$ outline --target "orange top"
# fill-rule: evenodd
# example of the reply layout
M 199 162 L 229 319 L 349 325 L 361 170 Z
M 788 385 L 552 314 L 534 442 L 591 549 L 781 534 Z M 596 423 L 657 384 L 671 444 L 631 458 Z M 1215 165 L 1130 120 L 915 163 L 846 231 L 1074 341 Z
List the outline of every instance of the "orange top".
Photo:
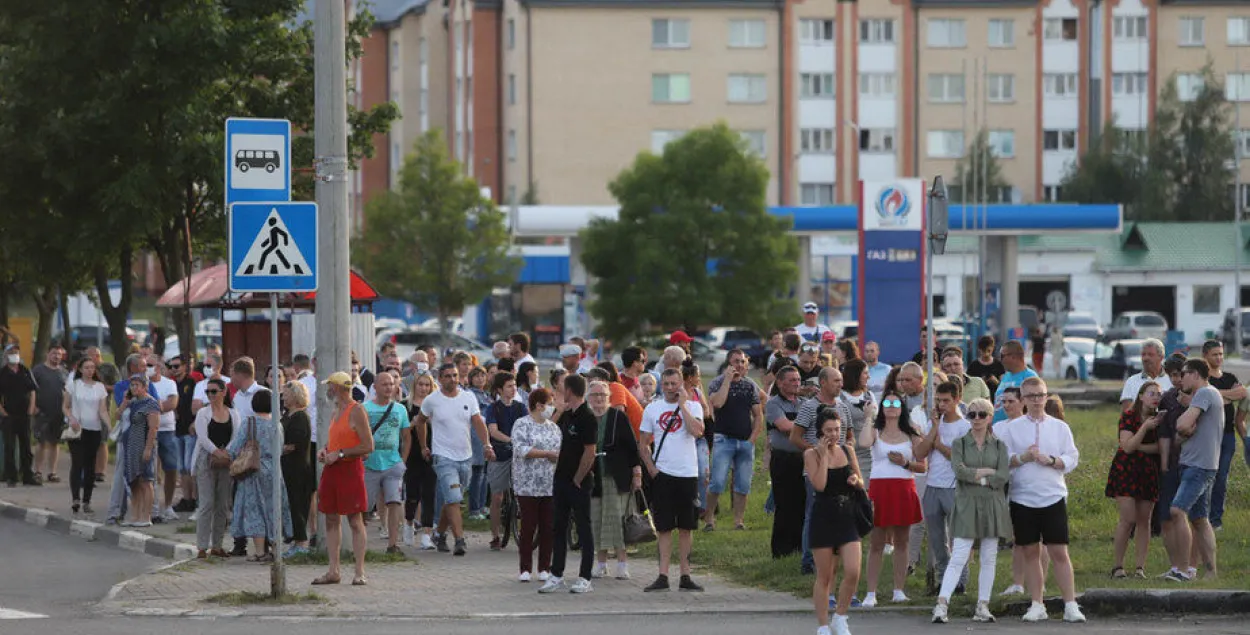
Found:
M 360 442 L 359 436 L 352 426 L 350 420 L 351 414 L 355 408 L 360 406 L 355 403 L 344 409 L 340 415 L 332 421 L 328 431 L 329 438 L 326 452 L 333 452 L 358 446 Z
M 618 382 L 609 383 L 610 393 L 610 405 L 614 407 L 620 406 L 624 406 L 625 412 L 633 430 L 636 438 L 638 438 L 643 414 L 643 408 L 637 400 L 624 385 Z

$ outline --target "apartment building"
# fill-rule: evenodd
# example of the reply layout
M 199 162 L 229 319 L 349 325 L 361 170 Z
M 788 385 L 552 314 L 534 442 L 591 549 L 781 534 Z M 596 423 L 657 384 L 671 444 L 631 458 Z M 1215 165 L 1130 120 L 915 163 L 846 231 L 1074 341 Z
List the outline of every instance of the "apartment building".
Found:
M 770 204 L 823 205 L 856 201 L 859 181 L 943 174 L 950 180 L 978 130 L 984 130 L 1011 186 L 986 192 L 992 202 L 1059 200 L 1062 178 L 1089 141 L 1113 118 L 1121 128 L 1145 132 L 1168 80 L 1175 75 L 1181 95 L 1193 95 L 1201 68 L 1210 61 L 1246 120 L 1238 139 L 1244 153 L 1250 149 L 1250 1 L 1208 0 L 814 0 L 782 2 L 771 0 L 374 0 L 382 49 L 367 42 L 361 94 L 367 99 L 387 95 L 399 103 L 405 117 L 381 144 L 387 151 L 368 163 L 362 182 L 362 191 L 395 184 L 395 172 L 415 136 L 433 126 L 444 129 L 454 156 L 503 204 L 531 198 L 550 205 L 612 204 L 606 185 L 642 151 L 661 152 L 665 143 L 696 127 L 722 120 L 741 133 L 772 171 Z M 385 73 L 370 72 L 376 54 L 386 59 Z M 1250 167 L 1242 163 L 1244 180 L 1250 184 Z M 385 80 L 385 92 L 369 86 Z

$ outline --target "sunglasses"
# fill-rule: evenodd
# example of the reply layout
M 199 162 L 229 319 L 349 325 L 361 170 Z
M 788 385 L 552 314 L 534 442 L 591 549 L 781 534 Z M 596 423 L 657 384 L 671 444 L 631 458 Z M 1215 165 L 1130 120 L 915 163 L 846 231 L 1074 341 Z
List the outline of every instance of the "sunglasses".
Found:
M 882 401 L 882 406 L 885 408 L 902 408 L 902 401 L 897 399 L 888 399 Z
M 967 416 L 968 419 L 977 420 L 984 419 L 992 417 L 992 414 L 987 412 L 969 412 Z
M 170 364 L 169 363 L 168 368 L 172 370 L 178 370 L 181 368 L 181 364 Z
M 221 393 L 223 391 L 221 391 L 217 389 L 213 389 L 211 390 L 207 390 L 206 389 L 205 394 L 211 396 L 216 395 Z

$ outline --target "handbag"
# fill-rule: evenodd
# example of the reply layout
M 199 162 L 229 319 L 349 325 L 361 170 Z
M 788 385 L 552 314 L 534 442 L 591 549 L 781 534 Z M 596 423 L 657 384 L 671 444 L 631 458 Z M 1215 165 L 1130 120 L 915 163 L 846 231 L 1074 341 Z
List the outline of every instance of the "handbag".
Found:
M 238 455 L 230 465 L 230 475 L 237 480 L 244 478 L 260 470 L 260 449 L 259 444 L 255 437 L 255 418 L 249 416 L 247 438 Z
M 873 504 L 861 482 L 861 486 L 854 488 L 851 501 L 854 505 L 854 516 L 857 532 L 861 538 L 867 536 L 874 529 L 874 513 Z M 842 449 L 849 455 L 850 451 L 845 445 Z
M 625 545 L 636 545 L 656 541 L 656 532 L 646 499 L 645 494 L 641 491 L 637 491 L 637 496 L 631 495 L 628 502 L 627 512 L 622 521 L 622 535 Z M 642 498 L 641 509 L 638 504 L 638 497 Z
M 82 430 L 81 426 L 76 432 L 72 425 L 66 425 L 60 437 L 62 441 L 72 441 L 81 439 Z

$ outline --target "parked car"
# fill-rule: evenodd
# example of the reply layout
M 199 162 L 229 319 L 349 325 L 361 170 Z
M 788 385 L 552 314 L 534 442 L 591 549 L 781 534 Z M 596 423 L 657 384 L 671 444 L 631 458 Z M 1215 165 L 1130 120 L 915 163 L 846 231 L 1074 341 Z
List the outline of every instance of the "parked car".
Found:
M 858 337 L 859 326 L 857 321 L 852 320 L 846 321 L 836 321 L 829 324 L 829 326 L 839 340 L 847 338 L 854 339 Z
M 1060 363 L 1059 375 L 1055 376 L 1053 357 L 1048 346 L 1044 356 L 1043 368 L 1039 370 L 1044 378 L 1055 378 L 1078 379 L 1080 375 L 1079 370 L 1079 361 L 1082 356 L 1085 360 L 1086 373 L 1092 373 L 1095 359 L 1095 350 L 1098 345 L 1095 339 L 1078 337 L 1069 338 L 1065 336 L 1064 341 L 1064 354 Z
M 375 319 L 375 334 L 379 334 L 384 330 L 396 329 L 401 330 L 405 330 L 410 326 L 402 320 L 390 318 Z
M 755 331 L 739 327 L 714 327 L 702 338 L 712 347 L 728 351 L 736 348 L 745 351 L 751 364 L 758 368 L 764 366 L 771 351 L 762 337 Z
M 222 345 L 222 337 L 220 333 L 200 331 L 195 334 L 195 349 L 194 353 L 198 358 L 202 358 L 202 355 L 209 345 L 213 344 Z M 179 336 L 177 334 L 166 337 L 165 341 L 164 358 L 170 359 L 182 354 L 181 345 Z
M 1233 334 L 1236 329 L 1234 309 L 1230 308 L 1226 310 L 1223 322 L 1221 328 L 1220 339 L 1231 351 L 1240 348 L 1233 344 L 1235 339 Z M 1241 323 L 1242 334 L 1240 346 L 1243 348 L 1250 343 L 1250 308 L 1241 308 Z
M 465 351 L 476 356 L 479 362 L 483 364 L 494 359 L 492 350 L 484 345 L 454 333 L 441 334 L 437 329 L 416 328 L 407 330 L 390 332 L 389 340 L 396 345 L 396 350 L 401 360 L 406 360 L 419 346 L 432 345 L 441 353 L 447 348 L 452 348 Z M 431 367 L 435 367 L 442 360 L 431 360 Z
M 693 359 L 700 367 L 700 371 L 705 379 L 709 379 L 717 375 L 727 360 L 728 350 L 713 347 L 704 340 L 695 338 L 691 343 L 691 350 Z M 658 362 L 662 356 L 664 349 L 669 345 L 667 335 L 659 335 L 639 340 L 645 343 L 648 361 Z M 618 369 L 622 367 L 622 362 L 619 352 L 613 356 L 612 362 L 617 365 Z
M 452 333 L 462 334 L 464 329 L 464 323 L 462 318 L 451 318 L 449 321 L 448 331 Z M 424 320 L 417 328 L 424 330 L 437 331 L 439 326 L 437 317 Z
M 1065 341 L 1069 338 L 1085 338 L 1099 340 L 1104 336 L 1104 331 L 1092 314 L 1083 312 L 1069 312 L 1065 318 L 1063 330 Z
M 1111 342 L 1119 340 L 1136 339 L 1155 339 L 1164 341 L 1169 325 L 1161 313 L 1150 311 L 1131 311 L 1118 314 L 1104 334 L 1104 340 Z
M 1126 340 L 1113 341 L 1096 347 L 1093 371 L 1094 377 L 1099 379 L 1122 380 L 1142 370 L 1141 353 L 1144 339 Z

